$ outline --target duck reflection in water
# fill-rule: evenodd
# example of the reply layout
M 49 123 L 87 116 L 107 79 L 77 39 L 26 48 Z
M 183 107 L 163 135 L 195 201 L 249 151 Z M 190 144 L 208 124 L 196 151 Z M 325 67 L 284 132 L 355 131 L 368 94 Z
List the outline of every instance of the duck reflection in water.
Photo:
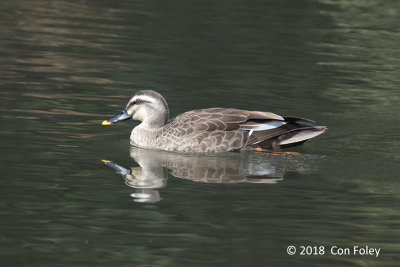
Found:
M 128 169 L 114 162 L 107 160 L 102 160 L 106 165 L 113 168 L 116 172 L 122 176 L 125 181 L 126 185 L 136 189 L 131 195 L 136 202 L 157 202 L 161 200 L 158 190 L 166 186 L 169 175 L 179 178 L 190 180 L 194 182 L 230 184 L 233 183 L 251 183 L 274 184 L 283 180 L 285 172 L 293 172 L 304 174 L 309 173 L 315 169 L 315 156 L 307 155 L 296 153 L 266 153 L 249 151 L 237 153 L 209 154 L 183 154 L 132 147 L 131 146 L 130 155 L 139 166 Z

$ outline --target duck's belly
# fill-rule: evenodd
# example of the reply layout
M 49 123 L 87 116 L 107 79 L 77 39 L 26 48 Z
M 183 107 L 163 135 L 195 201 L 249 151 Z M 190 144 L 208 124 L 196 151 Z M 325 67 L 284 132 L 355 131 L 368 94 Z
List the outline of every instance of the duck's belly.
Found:
M 147 132 L 145 133 L 135 128 L 131 134 L 131 144 L 138 147 L 171 151 L 196 153 L 219 152 L 233 151 L 241 149 L 244 145 L 246 137 L 244 132 L 240 131 L 232 131 L 226 132 L 222 131 L 218 132 L 205 132 L 194 134 L 179 136 L 167 132 L 159 133 L 151 133 Z

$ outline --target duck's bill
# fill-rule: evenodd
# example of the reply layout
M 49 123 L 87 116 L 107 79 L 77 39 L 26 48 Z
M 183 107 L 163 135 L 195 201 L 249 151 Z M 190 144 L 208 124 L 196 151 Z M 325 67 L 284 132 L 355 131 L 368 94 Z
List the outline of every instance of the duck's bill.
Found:
M 127 113 L 126 109 L 124 109 L 121 113 L 109 119 L 102 122 L 102 125 L 111 125 L 118 122 L 126 120 L 131 118 L 132 116 Z

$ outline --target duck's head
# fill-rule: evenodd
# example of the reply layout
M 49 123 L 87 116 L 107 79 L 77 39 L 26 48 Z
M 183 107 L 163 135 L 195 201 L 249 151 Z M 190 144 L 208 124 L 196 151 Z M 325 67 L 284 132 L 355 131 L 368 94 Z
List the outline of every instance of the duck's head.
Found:
M 102 125 L 109 125 L 125 120 L 132 118 L 132 119 L 141 121 L 148 127 L 154 128 L 155 127 L 160 127 L 166 124 L 168 120 L 169 115 L 169 111 L 167 103 L 163 97 L 158 93 L 154 91 L 150 90 L 143 90 L 138 92 L 131 98 L 123 111 L 119 114 L 107 120 L 103 121 Z

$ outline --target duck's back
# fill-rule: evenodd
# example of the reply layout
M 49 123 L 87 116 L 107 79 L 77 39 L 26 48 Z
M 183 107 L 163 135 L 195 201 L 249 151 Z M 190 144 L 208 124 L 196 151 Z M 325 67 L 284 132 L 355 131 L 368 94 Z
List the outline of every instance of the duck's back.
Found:
M 238 150 L 242 148 L 248 139 L 248 132 L 240 130 L 240 122 L 246 121 L 246 116 L 236 111 L 240 110 L 219 108 L 204 109 L 189 111 L 182 114 L 173 119 L 165 126 L 159 139 L 159 144 L 162 149 L 186 152 L 220 152 Z

